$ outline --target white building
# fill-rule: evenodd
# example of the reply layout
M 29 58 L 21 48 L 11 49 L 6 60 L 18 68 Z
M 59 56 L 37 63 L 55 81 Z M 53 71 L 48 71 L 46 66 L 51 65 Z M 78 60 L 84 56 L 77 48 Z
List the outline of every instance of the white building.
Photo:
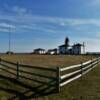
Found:
M 45 54 L 46 53 L 45 49 L 37 48 L 39 49 L 35 49 L 34 52 L 34 54 Z
M 72 47 L 72 54 L 73 54 L 77 55 L 82 54 L 82 44 L 78 43 L 76 45 L 75 43 Z
M 59 54 L 67 54 L 68 52 L 68 47 L 66 45 L 62 45 L 60 46 L 59 47 Z
M 56 49 L 49 49 L 47 52 L 47 54 L 52 54 L 50 55 L 58 54 L 58 50 Z
M 65 42 L 64 44 L 59 46 L 59 54 L 67 54 L 68 53 L 69 43 L 69 39 L 70 38 L 66 37 Z
M 82 49 L 84 48 L 81 48 L 85 45 L 78 43 L 77 43 L 71 46 L 69 46 L 69 39 L 67 37 L 65 40 L 65 44 L 60 46 L 59 47 L 59 54 L 69 54 L 73 55 L 71 54 L 76 55 L 82 54 Z

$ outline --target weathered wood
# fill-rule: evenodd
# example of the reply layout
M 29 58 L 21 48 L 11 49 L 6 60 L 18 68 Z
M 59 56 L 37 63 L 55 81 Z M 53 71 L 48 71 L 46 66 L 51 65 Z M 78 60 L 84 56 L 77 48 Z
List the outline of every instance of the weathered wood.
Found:
M 16 76 L 16 74 L 4 68 L 0 68 L 2 70 L 12 75 Z
M 60 88 L 61 87 L 77 79 L 81 77 L 83 75 L 80 74 L 74 77 L 75 78 L 70 78 L 70 79 L 60 84 Z
M 52 71 L 56 72 L 56 69 L 54 68 L 48 68 L 35 66 L 27 65 L 20 64 L 19 66 L 24 68 L 28 68 L 37 69 L 45 71 Z
M 13 62 L 7 61 L 3 59 L 1 59 L 1 62 L 3 62 L 14 65 L 16 66 L 17 64 Z
M 53 86 L 57 88 L 57 92 L 60 92 L 60 87 L 61 87 L 79 78 L 90 71 L 92 69 L 97 66 L 100 62 L 100 57 L 98 58 L 97 58 L 87 61 L 83 63 L 67 67 L 63 68 L 58 67 L 56 68 L 49 68 L 39 67 L 27 65 L 20 64 L 18 63 L 19 62 L 15 63 L 8 61 L 0 59 L 0 62 L 6 63 L 4 64 L 1 63 L 2 66 L 5 66 L 5 68 L 7 67 L 8 69 L 1 68 L 3 69 L 3 70 L 14 75 L 15 75 L 15 74 L 9 71 L 9 69 L 16 71 L 16 75 L 16 79 L 19 79 L 19 77 L 22 78 L 33 81 L 37 82 L 41 84 L 49 85 Z M 34 69 L 38 70 L 37 69 L 41 71 L 51 71 L 56 73 L 56 77 L 49 76 L 45 75 L 42 75 L 38 73 L 34 73 L 22 70 L 21 71 L 22 67 L 23 69 L 25 68 L 29 68 Z M 47 82 L 42 82 L 42 81 L 31 78 L 26 77 L 28 76 L 23 76 L 19 74 L 20 72 L 30 75 L 32 75 L 45 78 L 52 80 L 52 81 L 56 83 L 53 85 L 51 83 Z M 61 75 L 59 74 L 62 72 L 68 70 L 73 69 L 75 68 L 79 68 L 81 69 L 77 69 L 77 70 L 67 74 Z M 9 64 L 17 66 L 15 68 L 11 68 Z M 69 76 L 69 79 L 66 80 L 66 78 L 68 78 Z M 20 68 L 18 67 L 21 67 L 21 69 Z M 7 64 L 8 62 L 8 66 Z M 70 77 L 71 76 L 73 77 Z
M 17 71 L 16 69 L 17 74 L 16 78 L 19 79 L 19 63 L 17 61 Z
M 57 67 L 57 79 L 56 83 L 57 87 L 56 85 L 57 89 L 58 94 L 60 91 L 60 67 Z
M 47 85 L 55 87 L 55 83 L 53 86 L 51 83 L 38 80 L 31 78 L 29 78 L 23 75 L 19 75 L 20 78 L 26 79 L 32 81 L 33 81 L 40 84 L 46 85 L 49 86 Z
M 5 67 L 14 71 L 16 71 L 16 68 L 13 68 L 5 64 L 0 63 L 0 65 L 4 66 Z
M 73 65 L 68 67 L 62 68 L 59 70 L 63 72 L 64 71 L 71 69 L 76 68 L 81 66 L 81 64 L 76 64 L 78 65 Z
M 81 76 L 83 72 L 83 63 L 81 61 L 81 67 L 80 65 L 81 72 Z
M 45 71 L 43 70 L 50 71 L 56 71 L 56 68 L 47 68 L 43 67 L 33 66 L 29 65 L 19 64 L 20 67 L 24 67 L 29 68 L 42 70 Z M 1 61 L 6 63 L 11 64 L 17 66 L 17 64 L 13 62 L 7 61 L 3 59 L 1 59 Z
M 61 83 L 60 86 L 61 87 L 79 78 L 90 71 L 91 70 L 95 67 L 97 66 L 100 61 L 100 57 L 98 58 L 96 58 L 92 60 L 87 61 L 87 62 L 76 65 L 71 66 L 67 68 L 68 67 L 61 69 L 60 68 L 60 72 L 65 71 L 71 69 L 73 69 L 77 67 L 81 67 L 80 68 L 80 70 L 77 70 L 73 72 L 60 76 L 60 78 L 61 80 L 66 79 L 66 78 L 71 76 L 72 75 L 76 74 L 80 72 L 80 74 L 76 75 L 69 79 Z M 80 65 L 81 65 L 82 66 L 80 66 Z M 92 66 L 94 67 L 91 67 Z
M 90 71 L 97 66 L 97 64 L 95 65 L 91 68 L 85 71 L 83 74 L 84 75 Z
M 26 71 L 24 71 L 20 69 L 19 68 L 19 72 L 30 75 L 41 77 L 45 78 L 50 79 L 56 80 L 56 78 L 51 76 L 43 75 L 39 74 Z
M 0 59 L 0 64 L 1 62 L 1 57 Z
M 81 72 L 81 69 L 78 70 L 73 72 L 63 75 L 60 77 L 61 79 L 62 80 L 69 77 L 78 73 Z
M 62 68 L 61 67 L 60 71 L 64 71 L 75 68 L 80 67 L 81 67 L 81 64 L 76 64 L 78 65 L 73 65 L 68 67 Z M 88 61 L 82 64 L 84 65 L 88 64 L 92 61 L 90 60 Z

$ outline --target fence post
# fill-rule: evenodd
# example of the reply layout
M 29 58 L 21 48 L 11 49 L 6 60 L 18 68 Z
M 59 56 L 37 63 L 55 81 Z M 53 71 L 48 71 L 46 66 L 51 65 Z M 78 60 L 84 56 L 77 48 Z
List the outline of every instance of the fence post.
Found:
M 57 91 L 59 94 L 60 90 L 60 67 L 57 67 L 57 82 L 56 80 L 57 84 L 56 82 L 57 86 Z
M 99 65 L 99 56 L 97 59 L 97 65 Z
M 0 64 L 2 60 L 0 57 Z
M 91 70 L 93 66 L 93 64 L 92 66 L 93 61 L 91 57 Z
M 98 64 L 100 64 L 100 57 L 98 57 Z
M 17 74 L 16 78 L 19 79 L 19 63 L 17 61 Z
M 81 77 L 83 73 L 83 63 L 81 61 L 81 67 L 80 65 L 81 71 Z

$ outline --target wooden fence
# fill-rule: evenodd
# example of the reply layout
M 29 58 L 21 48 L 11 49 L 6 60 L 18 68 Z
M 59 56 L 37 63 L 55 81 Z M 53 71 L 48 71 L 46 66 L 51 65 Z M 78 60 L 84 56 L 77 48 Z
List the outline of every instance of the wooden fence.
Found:
M 38 85 L 53 87 L 54 87 L 56 91 L 57 89 L 56 90 L 57 80 L 57 69 L 55 68 L 49 68 L 41 67 L 26 65 L 21 64 L 17 62 L 17 63 L 12 62 L 4 60 L 5 59 L 0 59 L 0 70 L 1 70 L 0 74 L 4 73 L 2 74 L 4 75 L 13 78 L 19 81 L 22 81 L 28 83 L 28 82 L 34 85 L 35 83 L 35 86 Z
M 79 78 L 90 71 L 91 70 L 99 64 L 100 60 L 100 58 L 96 58 L 92 60 L 90 60 L 88 61 L 80 64 L 67 67 L 63 68 L 59 68 L 58 70 L 59 74 L 59 83 L 58 86 L 59 84 L 58 88 L 59 86 L 58 91 L 60 91 L 60 88 L 69 83 Z
M 33 82 L 33 81 L 37 83 L 49 86 L 54 87 L 57 92 L 60 92 L 60 88 L 69 83 L 79 78 L 90 71 L 92 69 L 99 64 L 100 60 L 100 58 L 96 58 L 92 60 L 90 60 L 88 61 L 80 64 L 67 67 L 62 68 L 58 67 L 54 68 L 48 68 L 42 67 L 32 66 L 20 64 L 18 63 L 19 62 L 15 63 L 1 59 L 0 60 L 0 68 L 1 70 L 7 72 L 5 73 L 10 73 L 8 74 L 15 76 L 13 77 L 17 79 L 15 80 L 20 80 L 22 79 L 29 80 Z

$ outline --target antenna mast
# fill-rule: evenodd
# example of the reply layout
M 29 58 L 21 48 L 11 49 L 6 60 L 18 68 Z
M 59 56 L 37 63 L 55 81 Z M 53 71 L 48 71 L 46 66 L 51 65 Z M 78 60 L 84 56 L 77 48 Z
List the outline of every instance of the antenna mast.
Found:
M 9 51 L 8 52 L 10 56 L 11 50 L 11 27 L 9 25 Z

